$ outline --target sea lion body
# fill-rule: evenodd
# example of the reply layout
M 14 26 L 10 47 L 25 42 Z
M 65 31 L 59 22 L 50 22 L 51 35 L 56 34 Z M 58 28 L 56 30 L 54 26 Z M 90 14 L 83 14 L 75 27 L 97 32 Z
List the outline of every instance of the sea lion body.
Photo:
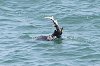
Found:
M 53 37 L 50 35 L 48 36 L 41 36 L 37 37 L 37 40 L 42 40 L 51 41 L 55 39 L 57 37 Z

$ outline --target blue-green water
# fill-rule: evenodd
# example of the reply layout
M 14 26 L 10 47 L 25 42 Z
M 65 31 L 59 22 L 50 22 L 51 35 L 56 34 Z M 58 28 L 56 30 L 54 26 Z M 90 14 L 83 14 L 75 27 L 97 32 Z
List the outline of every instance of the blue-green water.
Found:
M 0 0 L 0 66 L 100 66 L 100 0 Z M 63 40 L 47 41 L 40 41 L 35 39 L 34 37 L 37 37 L 43 35 L 49 35 L 53 33 L 54 29 L 53 25 L 52 27 L 52 22 L 44 18 L 47 16 L 54 16 L 58 21 L 60 25 L 64 27 L 63 38 Z

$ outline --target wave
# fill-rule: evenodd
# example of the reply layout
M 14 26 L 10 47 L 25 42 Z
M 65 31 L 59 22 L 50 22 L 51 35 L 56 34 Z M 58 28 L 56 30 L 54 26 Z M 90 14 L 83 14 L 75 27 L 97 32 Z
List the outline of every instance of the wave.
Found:
M 18 37 L 21 39 L 31 39 L 33 38 L 28 35 L 22 35 Z
M 81 57 L 79 58 L 82 59 L 93 60 L 98 60 L 96 59 L 100 60 L 100 54 L 88 54 L 86 55 L 84 57 L 84 55 Z
M 13 30 L 18 30 L 20 31 L 24 30 L 22 31 L 27 30 L 32 30 L 38 28 L 32 25 L 25 25 L 27 26 L 24 25 L 22 26 L 18 26 Z

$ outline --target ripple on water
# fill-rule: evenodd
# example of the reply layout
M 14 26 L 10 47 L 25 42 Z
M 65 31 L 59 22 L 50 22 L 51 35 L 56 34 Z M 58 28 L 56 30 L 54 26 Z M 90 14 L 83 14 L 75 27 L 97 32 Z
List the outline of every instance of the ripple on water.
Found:
M 25 31 L 33 30 L 33 32 L 35 28 L 36 30 L 36 27 L 32 25 L 25 25 L 27 26 L 23 25 L 24 26 L 18 26 L 13 30 L 23 31 L 27 30 Z
M 80 57 L 81 61 L 82 59 L 90 61 L 95 60 L 100 60 L 100 54 L 86 54 L 88 55 L 84 55 Z
M 5 6 L 1 6 L 0 9 L 0 10 L 5 11 L 10 11 L 8 12 L 13 11 L 14 11 L 16 10 Z
M 100 24 L 99 26 L 100 22 L 99 21 L 99 23 L 95 23 L 94 26 L 95 27 L 97 28 L 95 29 L 100 29 Z
M 21 39 L 31 39 L 33 38 L 28 35 L 23 35 L 18 37 Z
M 90 53 L 94 53 L 96 51 L 94 50 L 90 47 L 86 47 L 84 48 L 77 49 L 77 51 L 81 51 L 80 52 L 85 54 Z

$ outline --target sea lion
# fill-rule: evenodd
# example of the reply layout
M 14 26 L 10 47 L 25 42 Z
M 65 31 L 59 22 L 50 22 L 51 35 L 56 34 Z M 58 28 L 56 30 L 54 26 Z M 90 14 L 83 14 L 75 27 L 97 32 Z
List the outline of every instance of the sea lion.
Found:
M 53 34 L 48 36 L 40 36 L 36 39 L 41 40 L 45 40 L 49 41 L 53 40 L 57 38 L 61 38 L 63 29 L 63 27 L 60 27 L 57 21 L 58 20 L 55 20 L 53 16 L 51 17 L 44 17 L 49 19 L 52 20 L 53 23 L 55 28 L 57 29 L 55 30 L 54 30 Z

